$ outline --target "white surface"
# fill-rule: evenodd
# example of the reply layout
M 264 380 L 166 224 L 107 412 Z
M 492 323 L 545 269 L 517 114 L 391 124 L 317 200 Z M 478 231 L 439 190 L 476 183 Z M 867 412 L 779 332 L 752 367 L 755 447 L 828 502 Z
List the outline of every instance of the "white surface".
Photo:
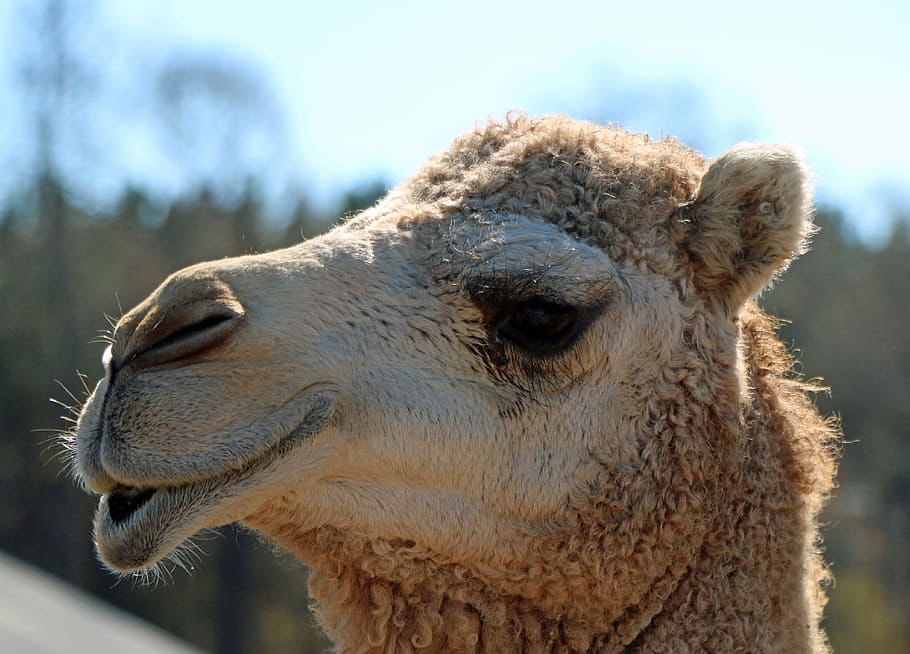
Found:
M 201 654 L 201 651 L 183 643 L 159 629 L 108 605 L 36 568 L 32 567 L 0 552 L 0 654 L 82 654 Z

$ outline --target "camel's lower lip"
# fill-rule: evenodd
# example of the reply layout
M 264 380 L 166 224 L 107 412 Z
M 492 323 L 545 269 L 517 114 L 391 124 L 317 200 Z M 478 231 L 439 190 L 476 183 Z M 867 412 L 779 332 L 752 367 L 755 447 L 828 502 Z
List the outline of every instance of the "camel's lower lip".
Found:
M 311 411 L 299 426 L 275 446 L 238 470 L 230 470 L 210 478 L 172 487 L 140 488 L 122 485 L 101 497 L 94 519 L 95 543 L 99 557 L 110 568 L 119 572 L 135 572 L 152 566 L 177 548 L 201 529 L 231 522 L 241 517 L 219 509 L 226 502 L 243 496 L 245 490 L 252 486 L 258 473 L 289 455 L 299 445 L 324 428 L 331 414 L 331 404 L 327 403 Z
M 95 515 L 94 526 L 96 548 L 101 559 L 112 569 L 119 572 L 134 572 L 151 566 L 169 553 L 204 525 L 196 526 L 198 514 L 205 511 L 206 505 L 212 494 L 204 489 L 200 483 L 185 486 L 144 490 L 119 488 L 102 496 Z M 183 533 L 188 528 L 192 530 L 188 533 Z

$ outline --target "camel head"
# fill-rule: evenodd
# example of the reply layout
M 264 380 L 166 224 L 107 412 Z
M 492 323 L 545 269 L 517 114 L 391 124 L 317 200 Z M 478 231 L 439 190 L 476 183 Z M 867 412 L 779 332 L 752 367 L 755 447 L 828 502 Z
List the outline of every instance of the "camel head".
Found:
M 75 440 L 79 477 L 100 499 L 93 527 L 98 555 L 110 569 L 127 573 L 152 567 L 202 529 L 239 521 L 284 544 L 319 571 L 384 553 L 391 564 L 370 569 L 370 579 L 401 585 L 405 566 L 433 565 L 439 578 L 469 580 L 478 597 L 531 607 L 541 621 L 576 620 L 559 638 L 592 646 L 600 633 L 625 643 L 657 617 L 734 512 L 741 512 L 752 485 L 746 465 L 780 469 L 767 473 L 799 502 L 811 493 L 761 427 L 761 407 L 743 334 L 755 310 L 749 301 L 800 251 L 810 230 L 808 182 L 801 159 L 785 147 L 740 145 L 711 163 L 681 144 L 565 119 L 519 117 L 470 132 L 373 207 L 318 238 L 275 252 L 198 264 L 177 272 L 118 322 L 104 360 L 105 375 L 82 411 Z M 749 452 L 758 446 L 768 462 Z

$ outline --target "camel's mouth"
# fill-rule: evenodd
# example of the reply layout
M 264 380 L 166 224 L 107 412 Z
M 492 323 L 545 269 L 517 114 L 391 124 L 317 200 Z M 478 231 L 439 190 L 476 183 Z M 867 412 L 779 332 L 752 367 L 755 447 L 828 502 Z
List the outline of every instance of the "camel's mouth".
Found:
M 109 493 L 102 495 L 94 519 L 95 543 L 99 557 L 112 570 L 125 573 L 135 572 L 153 566 L 201 529 L 210 526 L 215 509 L 226 499 L 226 494 L 218 492 L 219 485 L 230 489 L 232 478 L 226 475 L 221 478 L 180 486 L 156 488 L 139 488 L 128 486 L 119 486 Z M 241 490 L 236 482 L 232 485 L 234 491 Z
M 331 401 L 317 403 L 298 426 L 273 447 L 236 469 L 230 469 L 212 477 L 180 485 L 155 487 L 139 487 L 122 484 L 102 495 L 94 519 L 95 543 L 99 557 L 112 570 L 127 573 L 149 568 L 178 548 L 200 530 L 225 524 L 241 519 L 251 511 L 254 493 L 268 469 L 288 457 L 299 445 L 308 440 L 326 426 L 332 413 Z
M 116 524 L 122 523 L 129 519 L 132 515 L 150 500 L 155 493 L 157 489 L 148 489 L 144 490 L 133 487 L 125 486 L 121 486 L 116 489 L 107 496 L 107 507 L 112 521 Z

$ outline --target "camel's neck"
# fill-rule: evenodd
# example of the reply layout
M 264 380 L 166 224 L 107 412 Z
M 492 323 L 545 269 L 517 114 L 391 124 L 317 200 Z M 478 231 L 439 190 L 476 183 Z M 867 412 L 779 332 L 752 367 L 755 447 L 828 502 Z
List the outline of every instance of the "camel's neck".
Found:
M 340 652 L 610 652 L 689 651 L 732 652 L 825 652 L 818 626 L 816 584 L 817 563 L 799 505 L 785 497 L 748 497 L 748 493 L 709 529 L 690 561 L 671 562 L 645 586 L 610 563 L 600 566 L 587 556 L 602 557 L 602 543 L 559 540 L 540 544 L 547 561 L 539 559 L 503 577 L 451 563 L 439 563 L 418 554 L 405 543 L 360 540 L 329 528 L 293 535 L 285 529 L 282 542 L 313 568 L 309 588 L 322 624 Z M 622 555 L 626 571 L 650 568 L 647 549 L 637 545 Z M 615 589 L 623 589 L 624 606 L 608 600 L 620 597 Z M 770 500 L 775 505 L 770 511 L 758 510 Z M 629 588 L 641 590 L 634 599 L 627 594 Z M 661 537 L 674 537 L 671 529 Z
M 815 530 L 810 523 L 812 519 L 798 495 L 783 492 L 768 494 L 764 483 L 761 488 L 746 489 L 744 496 L 729 506 L 706 537 L 701 550 L 659 611 L 625 651 L 634 652 L 735 652 L 823 654 L 829 650 L 819 626 L 824 600 L 818 585 L 824 571 L 816 549 Z

